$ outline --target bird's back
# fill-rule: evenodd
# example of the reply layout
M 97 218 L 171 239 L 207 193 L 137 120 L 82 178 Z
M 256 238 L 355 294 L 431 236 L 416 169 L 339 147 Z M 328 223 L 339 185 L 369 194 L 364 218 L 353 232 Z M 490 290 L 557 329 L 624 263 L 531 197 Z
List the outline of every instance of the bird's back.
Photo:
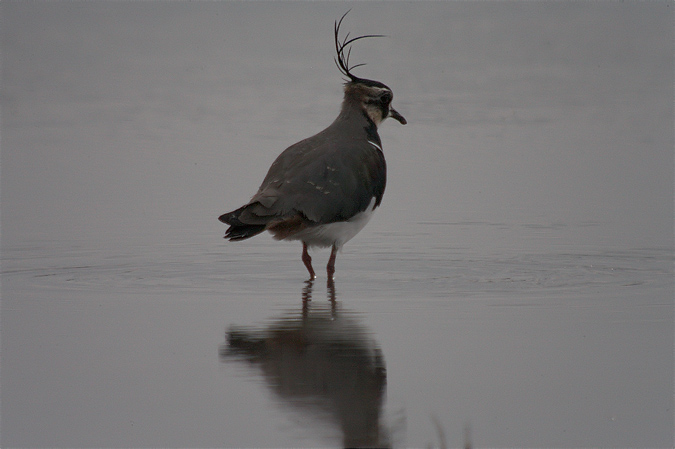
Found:
M 268 228 L 276 227 L 285 231 L 291 225 L 304 227 L 346 221 L 367 209 L 375 197 L 375 206 L 379 206 L 386 184 L 386 165 L 376 128 L 366 120 L 345 120 L 338 117 L 328 128 L 287 148 L 273 162 L 259 189 L 248 204 L 237 210 L 221 216 L 220 220 L 234 227 L 227 237 L 234 239 L 243 239 L 257 234 Z
M 312 222 L 320 224 L 346 220 L 366 209 L 372 198 L 376 197 L 376 206 L 380 203 L 386 184 L 386 165 L 377 131 L 367 132 L 365 126 L 352 130 L 352 123 L 336 120 L 332 125 L 320 133 L 293 145 L 280 154 L 270 168 L 257 193 L 251 201 L 259 201 L 277 214 L 284 215 L 295 212 L 299 212 Z

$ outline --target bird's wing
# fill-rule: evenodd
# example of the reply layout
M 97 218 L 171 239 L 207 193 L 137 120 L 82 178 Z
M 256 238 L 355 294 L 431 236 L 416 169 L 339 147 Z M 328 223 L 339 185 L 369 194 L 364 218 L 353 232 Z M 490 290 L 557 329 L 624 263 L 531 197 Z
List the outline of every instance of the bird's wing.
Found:
M 377 206 L 380 202 L 386 185 L 386 164 L 381 150 L 373 145 L 363 145 L 363 141 L 337 142 L 326 141 L 319 145 L 311 138 L 290 147 L 280 155 L 271 167 L 257 194 L 251 200 L 252 207 L 251 212 L 259 217 L 284 219 L 299 214 L 312 222 L 321 224 L 347 220 L 367 208 L 374 196 Z

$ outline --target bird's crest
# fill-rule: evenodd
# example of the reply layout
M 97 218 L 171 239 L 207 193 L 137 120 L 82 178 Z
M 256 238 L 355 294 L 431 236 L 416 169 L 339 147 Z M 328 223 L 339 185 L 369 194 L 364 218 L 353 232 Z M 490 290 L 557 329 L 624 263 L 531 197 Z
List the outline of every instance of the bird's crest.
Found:
M 365 65 L 365 63 L 357 64 L 350 66 L 349 63 L 351 52 L 351 44 L 360 39 L 375 37 L 384 37 L 384 35 L 374 35 L 376 34 L 358 36 L 350 39 L 350 35 L 348 32 L 342 40 L 339 37 L 339 30 L 344 18 L 352 10 L 348 10 L 339 20 L 335 22 L 334 32 L 334 36 L 336 52 L 335 63 L 342 74 L 349 78 L 348 82 L 359 82 L 364 80 L 352 74 L 351 71 L 355 68 Z

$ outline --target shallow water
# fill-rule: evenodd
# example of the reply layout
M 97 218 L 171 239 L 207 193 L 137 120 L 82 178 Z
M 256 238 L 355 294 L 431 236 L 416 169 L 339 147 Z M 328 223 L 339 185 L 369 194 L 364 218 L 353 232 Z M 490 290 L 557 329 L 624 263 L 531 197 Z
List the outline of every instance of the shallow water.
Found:
M 8 447 L 315 447 L 335 446 L 462 447 L 468 440 L 477 447 L 673 447 L 673 218 L 672 9 L 668 3 L 392 3 L 383 9 L 378 3 L 100 3 L 1 4 L 3 16 L 2 267 L 1 446 Z M 277 152 L 331 122 L 340 102 L 339 78 L 330 58 L 332 21 L 354 6 L 345 23 L 353 34 L 381 32 L 390 36 L 355 48 L 353 58 L 369 62 L 358 74 L 383 80 L 395 91 L 394 105 L 410 122 L 405 126 L 387 122 L 380 128 L 390 176 L 384 201 L 367 227 L 338 254 L 334 284 L 324 278 L 328 250 L 312 253 L 319 278 L 307 283 L 298 243 L 279 243 L 264 235 L 240 244 L 224 242 L 218 216 L 251 196 Z
M 3 375 L 4 435 L 9 446 L 147 447 L 318 446 L 369 444 L 416 446 L 441 443 L 434 423 L 438 421 L 450 446 L 462 445 L 467 424 L 475 445 L 571 446 L 660 445 L 669 439 L 672 404 L 672 253 L 662 250 L 469 256 L 459 251 L 442 258 L 441 251 L 385 250 L 373 243 L 397 238 L 373 235 L 373 239 L 351 247 L 339 256 L 336 283 L 329 289 L 323 276 L 308 285 L 296 245 L 280 245 L 270 239 L 217 251 L 206 237 L 180 245 L 91 251 L 85 248 L 36 246 L 3 251 Z

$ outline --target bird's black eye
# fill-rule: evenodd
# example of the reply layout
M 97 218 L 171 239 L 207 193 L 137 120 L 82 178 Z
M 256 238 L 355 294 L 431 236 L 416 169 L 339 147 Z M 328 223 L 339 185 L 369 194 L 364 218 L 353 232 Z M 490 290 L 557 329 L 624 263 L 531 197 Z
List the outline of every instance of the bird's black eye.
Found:
M 390 92 L 384 92 L 380 97 L 380 102 L 383 104 L 388 104 L 392 101 L 393 97 L 393 94 Z

